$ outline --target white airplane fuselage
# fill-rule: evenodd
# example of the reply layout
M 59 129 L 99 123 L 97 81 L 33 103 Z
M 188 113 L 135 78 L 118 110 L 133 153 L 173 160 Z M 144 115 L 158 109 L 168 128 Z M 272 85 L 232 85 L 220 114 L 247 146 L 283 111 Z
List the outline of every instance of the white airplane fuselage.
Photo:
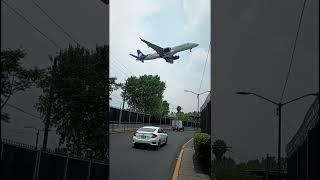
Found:
M 145 60 L 149 60 L 153 59 L 160 58 L 170 57 L 179 52 L 184 51 L 190 49 L 190 50 L 195 47 L 198 46 L 194 43 L 186 43 L 184 44 L 172 47 L 168 53 L 167 51 L 163 57 L 162 57 L 157 53 L 153 53 L 146 55 L 147 56 L 143 59 Z
M 186 43 L 176 46 L 172 47 L 168 47 L 164 48 L 149 42 L 140 38 L 141 40 L 142 41 L 148 45 L 151 48 L 156 51 L 155 53 L 147 54 L 148 55 L 143 54 L 140 50 L 137 50 L 137 55 L 132 54 L 128 54 L 140 61 L 143 62 L 146 60 L 151 60 L 159 58 L 162 58 L 166 60 L 166 62 L 171 63 L 171 65 L 174 61 L 175 60 L 179 59 L 179 56 L 174 56 L 176 53 L 187 50 L 190 50 L 191 53 L 191 49 L 196 47 L 200 44 L 194 43 Z

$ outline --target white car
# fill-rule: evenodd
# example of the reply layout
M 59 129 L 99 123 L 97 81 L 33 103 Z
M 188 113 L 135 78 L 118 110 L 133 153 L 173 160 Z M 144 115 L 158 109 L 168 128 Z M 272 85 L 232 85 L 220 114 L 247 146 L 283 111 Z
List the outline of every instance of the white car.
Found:
M 153 146 L 155 146 L 159 149 L 160 148 L 162 144 L 167 144 L 168 138 L 168 134 L 159 127 L 150 126 L 146 126 L 139 128 L 135 133 L 134 131 L 133 140 L 132 142 L 135 148 L 137 144 L 145 144 Z

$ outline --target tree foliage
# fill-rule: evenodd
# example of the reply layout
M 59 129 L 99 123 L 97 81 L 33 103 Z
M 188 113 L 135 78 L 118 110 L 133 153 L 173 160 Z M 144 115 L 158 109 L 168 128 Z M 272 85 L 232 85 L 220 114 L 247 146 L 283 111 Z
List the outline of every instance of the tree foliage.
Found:
M 168 115 L 170 111 L 169 108 L 169 104 L 165 99 L 162 103 L 163 111 L 163 115 Z
M 3 112 L 2 110 L 5 106 L 11 97 L 18 92 L 24 91 L 37 84 L 37 83 L 42 77 L 44 72 L 45 71 L 37 68 L 28 69 L 22 66 L 21 60 L 25 58 L 26 54 L 22 49 L 10 50 L 2 50 L 1 53 L 1 120 L 5 122 L 9 122 L 10 118 L 8 113 Z
M 60 136 L 60 145 L 65 145 L 66 151 L 75 155 L 83 157 L 88 157 L 102 159 L 106 159 L 108 154 L 108 122 L 106 121 L 108 108 L 109 99 L 108 98 L 111 88 L 109 83 L 115 83 L 115 79 L 110 80 L 108 76 L 109 75 L 108 60 L 108 46 L 98 46 L 92 51 L 80 46 L 75 47 L 69 46 L 70 47 L 62 51 L 55 57 L 51 58 L 51 61 L 56 61 L 56 65 L 53 72 L 52 68 L 48 68 L 46 76 L 42 80 L 40 85 L 43 90 L 43 94 L 39 97 L 39 101 L 36 105 L 39 112 L 43 114 L 47 114 L 48 110 L 49 91 L 51 86 L 53 91 L 51 111 L 50 126 L 57 127 L 57 132 Z
M 177 119 L 182 120 L 192 120 L 196 119 L 196 118 L 198 114 L 196 111 L 192 112 L 185 113 L 182 111 L 176 113 Z
M 116 80 L 116 78 L 114 77 L 110 77 L 109 80 L 109 97 L 110 101 L 112 99 L 111 97 L 111 93 L 115 90 L 120 89 L 118 88 L 122 87 L 122 84 L 121 83 L 117 83 Z
M 142 112 L 149 113 L 153 115 L 157 118 L 161 117 L 164 111 L 163 105 L 163 94 L 166 87 L 164 82 L 161 81 L 159 76 L 145 75 L 139 77 L 133 76 L 129 77 L 126 84 L 122 87 L 123 91 L 121 95 L 124 97 L 129 106 L 131 110 Z
M 223 157 L 220 159 L 215 159 L 212 164 L 213 164 L 212 169 L 217 180 L 229 180 L 247 178 L 249 177 L 246 175 L 249 175 L 247 171 L 255 171 L 259 170 L 266 171 L 271 171 L 276 172 L 277 168 L 277 162 L 275 157 L 270 157 L 262 158 L 261 160 L 257 159 L 253 160 L 250 160 L 246 162 L 236 163 L 232 158 L 228 157 Z M 282 157 L 281 161 L 282 169 L 285 170 L 286 168 L 285 163 L 286 165 L 286 159 Z

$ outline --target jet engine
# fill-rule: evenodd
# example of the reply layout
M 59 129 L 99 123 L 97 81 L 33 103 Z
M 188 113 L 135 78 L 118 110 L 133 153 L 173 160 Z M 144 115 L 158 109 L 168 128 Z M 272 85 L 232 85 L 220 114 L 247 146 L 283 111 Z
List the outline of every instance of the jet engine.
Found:
M 179 56 L 173 56 L 174 61 L 175 60 L 179 59 Z
M 165 48 L 164 47 L 164 52 L 167 53 L 171 51 L 171 48 L 169 47 Z

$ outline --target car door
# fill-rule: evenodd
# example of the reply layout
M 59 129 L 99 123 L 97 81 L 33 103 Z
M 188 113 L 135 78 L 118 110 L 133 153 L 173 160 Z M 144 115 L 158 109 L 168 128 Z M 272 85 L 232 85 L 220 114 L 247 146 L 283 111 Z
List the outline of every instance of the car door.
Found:
M 165 141 L 163 132 L 161 128 L 159 128 L 158 132 L 162 143 L 166 142 Z

